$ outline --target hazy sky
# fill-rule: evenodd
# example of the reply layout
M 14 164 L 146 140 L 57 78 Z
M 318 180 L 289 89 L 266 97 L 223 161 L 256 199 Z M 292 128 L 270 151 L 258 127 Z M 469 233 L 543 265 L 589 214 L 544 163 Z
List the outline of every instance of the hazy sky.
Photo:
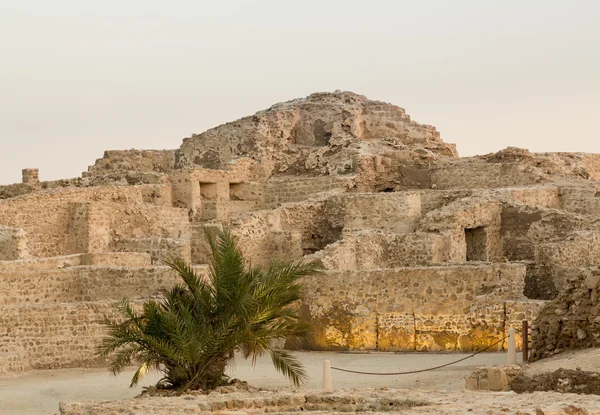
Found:
M 600 153 L 600 0 L 409 0 L 306 0 L 293 2 L 284 0 L 159 1 L 145 0 L 0 0 L 0 184 L 19 182 L 22 167 L 39 167 L 42 181 L 77 176 L 107 149 L 148 148 L 178 148 L 183 137 L 255 112 L 276 103 L 319 91 L 348 90 L 404 107 L 414 120 L 437 126 L 445 141 L 457 143 L 461 156 L 496 151 L 510 145 L 537 151 L 579 151 Z

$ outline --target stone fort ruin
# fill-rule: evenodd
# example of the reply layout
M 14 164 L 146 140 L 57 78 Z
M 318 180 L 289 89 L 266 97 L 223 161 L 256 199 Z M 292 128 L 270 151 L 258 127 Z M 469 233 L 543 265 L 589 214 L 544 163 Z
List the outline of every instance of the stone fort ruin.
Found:
M 124 296 L 140 300 L 158 295 L 178 279 L 161 261 L 175 255 L 190 261 L 200 273 L 206 272 L 209 255 L 203 228 L 214 229 L 228 223 L 246 255 L 256 264 L 266 264 L 270 258 L 318 260 L 327 271 L 305 280 L 306 295 L 301 314 L 314 327 L 314 341 L 305 347 L 320 350 L 363 350 L 402 351 L 479 350 L 505 337 L 508 329 L 534 318 L 546 302 L 556 297 L 574 274 L 583 275 L 600 262 L 600 155 L 572 153 L 533 153 L 511 147 L 494 154 L 460 159 L 454 145 L 443 142 L 434 127 L 413 122 L 402 108 L 348 92 L 322 93 L 275 105 L 254 115 L 187 137 L 178 149 L 108 151 L 79 178 L 43 182 L 35 169 L 23 170 L 23 182 L 0 187 L 0 374 L 37 369 L 99 365 L 93 350 L 103 334 L 102 317 L 116 315 L 111 303 Z

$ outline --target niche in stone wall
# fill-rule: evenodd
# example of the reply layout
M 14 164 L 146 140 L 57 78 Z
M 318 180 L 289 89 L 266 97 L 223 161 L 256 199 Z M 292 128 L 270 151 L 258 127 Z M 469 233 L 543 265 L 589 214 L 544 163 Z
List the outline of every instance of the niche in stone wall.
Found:
M 200 189 L 201 199 L 204 200 L 217 200 L 217 191 L 218 191 L 216 183 L 202 183 L 201 181 L 200 185 Z
M 488 261 L 487 238 L 487 233 L 485 227 L 478 227 L 476 228 L 465 229 L 466 253 L 466 261 Z

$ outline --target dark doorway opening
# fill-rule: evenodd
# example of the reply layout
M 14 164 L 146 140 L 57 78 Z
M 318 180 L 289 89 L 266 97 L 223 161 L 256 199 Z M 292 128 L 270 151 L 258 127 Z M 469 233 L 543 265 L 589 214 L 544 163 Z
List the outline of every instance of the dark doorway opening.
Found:
M 466 251 L 466 261 L 488 261 L 487 248 L 487 233 L 485 227 L 478 227 L 476 228 L 465 229 Z

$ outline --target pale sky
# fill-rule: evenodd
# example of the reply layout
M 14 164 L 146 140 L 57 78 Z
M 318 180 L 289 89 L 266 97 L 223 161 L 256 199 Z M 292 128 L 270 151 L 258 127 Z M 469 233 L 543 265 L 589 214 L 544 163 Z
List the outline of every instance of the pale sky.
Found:
M 514 145 L 536 151 L 600 152 L 600 0 L 317 0 L 290 1 L 282 0 L 162 0 L 0 0 L 0 185 L 20 181 L 22 168 L 39 167 L 41 180 L 76 177 L 108 149 L 148 148 L 152 149 L 177 148 L 184 137 L 261 110 L 273 104 L 320 91 L 348 90 L 404 107 L 414 120 L 436 126 L 445 141 L 457 143 L 460 155 L 483 154 Z

